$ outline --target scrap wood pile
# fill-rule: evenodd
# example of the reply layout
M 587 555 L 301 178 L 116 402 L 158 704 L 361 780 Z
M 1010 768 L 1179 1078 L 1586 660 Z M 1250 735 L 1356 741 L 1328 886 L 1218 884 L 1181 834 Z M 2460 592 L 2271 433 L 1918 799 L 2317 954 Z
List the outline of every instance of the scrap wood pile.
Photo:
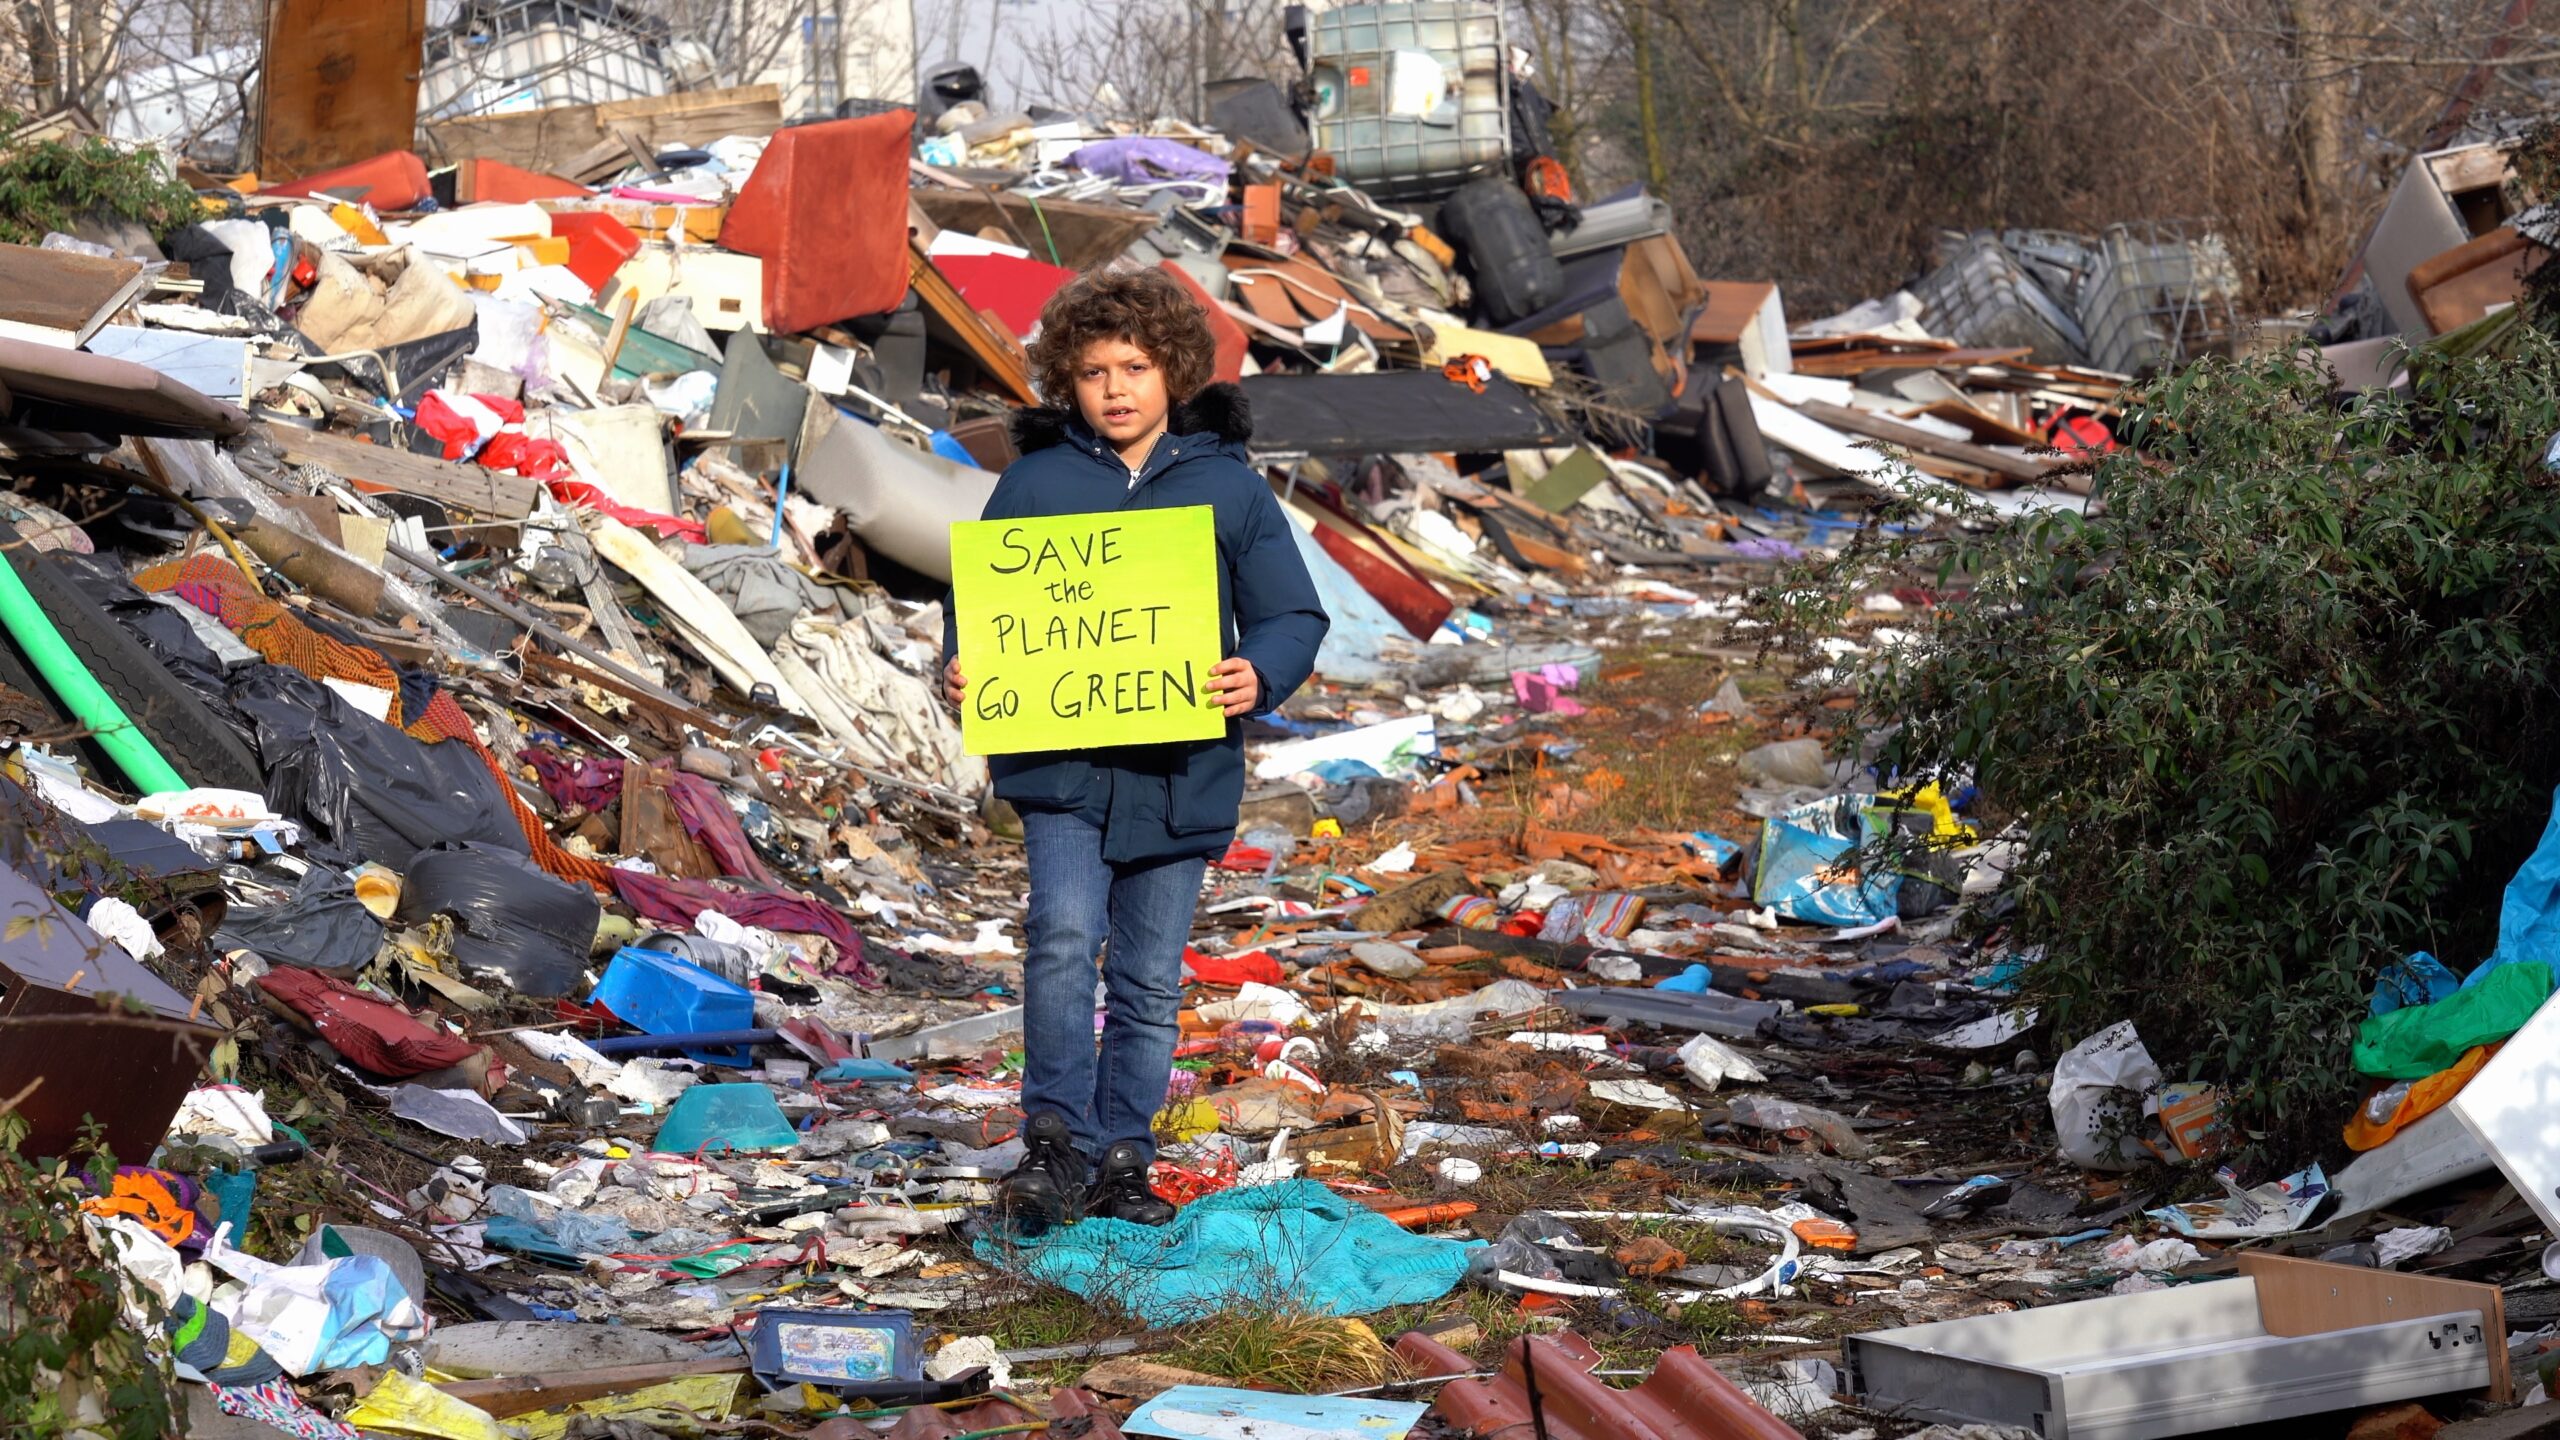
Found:
M 2131 1033 L 2097 1036 L 2050 1065 L 1996 927 L 2002 855 L 1961 794 L 1897 788 L 1806 736 L 1701 650 L 1747 589 L 1932 478 L 2008 511 L 2089 504 L 2073 459 L 2115 444 L 2120 352 L 1997 334 L 1932 297 L 1791 327 L 1773 284 L 1701 281 L 1649 196 L 1577 204 L 1537 165 L 1459 176 L 1439 194 L 1350 183 L 1299 135 L 944 111 L 796 125 L 709 100 L 660 110 L 650 141 L 528 166 L 390 154 L 283 185 L 201 174 L 206 216 L 157 245 L 104 232 L 0 249 L 8 580 L 0 581 L 12 858 L 5 962 L 22 1015 L 63 1027 L 0 1058 L 33 1157 L 70 1152 L 86 1115 L 126 1170 L 86 1207 L 167 1332 L 191 1401 L 304 1435 L 702 1432 L 1223 1434 L 1248 1417 L 1309 1433 L 1669 1435 L 1711 1413 L 1750 1435 L 2015 1417 L 1945 1400 L 2057 1299 L 2150 1307 L 2033 1361 L 2146 1374 L 2145 1343 L 2210 1325 L 2282 1376 L 2368 1357 L 2285 1345 L 2312 1257 L 2365 1265 L 2314 1331 L 2478 1312 L 2488 1330 L 2346 1404 L 2533 1388 L 2496 1328 L 2544 1325 L 2547 1296 L 2436 1277 L 2511 1274 L 2529 1213 L 2498 1186 L 2386 1212 L 2458 1173 L 2403 1165 L 2383 1187 L 2307 1172 L 2183 1205 L 2135 1163 L 2215 1157 L 2214 1096 L 2163 1083 Z M 1201 298 L 1333 622 L 1314 686 L 1249 734 L 1255 788 L 1202 906 L 1154 1188 L 1183 1209 L 1166 1234 L 1095 1220 L 1028 1242 L 984 1223 L 991 1182 L 1018 1159 L 1021 858 L 935 686 L 951 522 L 974 519 L 1011 451 L 1003 417 L 1033 394 L 1023 344 L 1050 294 L 1098 266 L 1169 267 Z M 129 995 L 185 1043 L 136 1057 L 112 1095 L 79 1073 L 97 993 Z M 1322 1339 L 1323 1366 L 1285 1378 L 1214 1342 L 1274 1315 Z M 1914 596 L 1872 596 L 1842 647 L 1891 643 Z M 1068 1292 L 1072 1333 L 1031 1329 Z

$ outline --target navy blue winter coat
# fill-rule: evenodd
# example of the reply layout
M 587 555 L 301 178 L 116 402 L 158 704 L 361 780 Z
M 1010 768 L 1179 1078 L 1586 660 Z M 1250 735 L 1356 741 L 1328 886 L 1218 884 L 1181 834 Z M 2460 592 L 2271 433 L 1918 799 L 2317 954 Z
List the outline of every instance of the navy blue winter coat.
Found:
M 1003 472 L 981 518 L 1004 519 L 1205 505 L 1214 509 L 1225 654 L 1248 659 L 1262 681 L 1257 715 L 1275 709 L 1309 678 L 1329 621 L 1301 557 L 1289 518 L 1245 454 L 1252 422 L 1245 397 L 1237 386 L 1215 383 L 1176 408 L 1134 488 L 1118 455 L 1070 409 L 1036 408 L 1016 412 L 1011 427 L 1020 458 Z M 994 793 L 1020 808 L 1078 811 L 1103 819 L 1105 860 L 1123 865 L 1222 853 L 1236 830 L 1245 777 L 1240 725 L 1232 720 L 1221 738 L 1070 752 L 1043 752 L 990 757 Z M 946 601 L 945 665 L 957 651 L 956 614 Z

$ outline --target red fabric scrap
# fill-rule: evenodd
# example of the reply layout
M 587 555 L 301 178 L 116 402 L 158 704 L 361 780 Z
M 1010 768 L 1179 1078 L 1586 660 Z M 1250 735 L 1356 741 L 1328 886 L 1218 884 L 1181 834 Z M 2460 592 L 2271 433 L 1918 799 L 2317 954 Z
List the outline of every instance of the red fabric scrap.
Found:
M 258 987 L 307 1020 L 336 1051 L 357 1067 L 381 1076 L 403 1078 L 455 1066 L 481 1052 L 483 1048 L 425 1024 L 402 1005 L 364 993 L 348 983 L 314 971 L 280 966 L 257 978 Z
M 1286 977 L 1282 965 L 1266 952 L 1256 951 L 1238 955 L 1215 957 L 1205 955 L 1187 946 L 1184 955 L 1184 963 L 1200 981 L 1207 984 L 1238 986 L 1250 982 L 1276 986 L 1284 983 Z

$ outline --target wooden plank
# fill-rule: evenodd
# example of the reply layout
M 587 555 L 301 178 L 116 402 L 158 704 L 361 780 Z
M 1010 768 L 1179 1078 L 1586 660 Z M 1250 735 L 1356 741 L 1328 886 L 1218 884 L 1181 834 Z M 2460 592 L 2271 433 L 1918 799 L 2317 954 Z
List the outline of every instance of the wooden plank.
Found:
M 653 149 L 703 143 L 730 134 L 768 136 L 782 127 L 781 92 L 777 85 L 763 84 L 588 105 L 563 106 L 516 114 L 469 117 L 435 123 L 425 128 L 432 148 L 441 161 L 472 157 L 496 160 L 544 173 L 568 174 L 588 153 L 610 144 L 618 156 L 621 144 L 613 131 L 626 128 Z
M 1162 223 L 1162 216 L 1120 205 L 1054 200 L 1033 200 L 1029 197 L 970 188 L 927 187 L 911 192 L 911 204 L 939 227 L 975 234 L 994 229 L 1038 259 L 1083 272 L 1119 257 L 1131 241 Z
M 2240 1272 L 2255 1282 L 2261 1322 L 2270 1335 L 2305 1336 L 2399 1320 L 2470 1311 L 2483 1316 L 2483 1342 L 2490 1354 L 2490 1401 L 2500 1404 L 2513 1403 L 2513 1382 L 2507 1354 L 2503 1291 L 2495 1285 L 2441 1279 L 2252 1252 L 2239 1258 Z
M 139 261 L 0 243 L 0 334 L 47 344 L 73 347 L 83 342 L 141 288 L 144 276 Z
M 1951 439 L 1889 417 L 1820 401 L 1806 401 L 1793 407 L 1808 417 L 1839 429 L 1885 441 L 1924 455 L 1936 457 L 1975 470 L 1985 471 L 2021 483 L 2036 483 L 2058 462 L 2014 456 L 1968 442 Z
M 500 1420 L 533 1411 L 586 1401 L 683 1378 L 747 1373 L 750 1364 L 744 1355 L 696 1360 L 450 1382 L 435 1387 L 448 1396 L 477 1406 Z
M 1027 360 L 1017 339 L 973 310 L 920 247 L 911 241 L 911 284 L 923 305 L 975 360 L 979 367 L 1024 405 L 1039 404 L 1028 375 Z
M 2014 445 L 2031 448 L 2045 444 L 2045 440 L 2033 432 L 2010 424 L 1975 405 L 1959 400 L 1940 400 L 1924 406 L 1920 412 L 1931 417 L 1966 427 L 1977 442 Z
M 396 0 L 392 3 L 348 4 L 341 0 L 272 0 L 268 7 L 259 102 L 257 169 L 264 182 L 281 182 L 413 146 L 416 130 L 419 68 L 425 34 L 425 0 Z
M 268 430 L 291 463 L 314 463 L 346 478 L 424 497 L 499 519 L 520 519 L 533 511 L 540 482 L 465 463 L 450 462 L 321 432 L 274 424 Z
M 1858 349 L 1808 355 L 1798 350 L 1794 366 L 1799 373 L 1832 377 L 1854 376 L 1881 369 L 1930 368 L 1987 364 L 2010 364 L 2025 360 L 2032 353 L 2031 346 L 2006 349 L 1957 349 L 1910 351 Z

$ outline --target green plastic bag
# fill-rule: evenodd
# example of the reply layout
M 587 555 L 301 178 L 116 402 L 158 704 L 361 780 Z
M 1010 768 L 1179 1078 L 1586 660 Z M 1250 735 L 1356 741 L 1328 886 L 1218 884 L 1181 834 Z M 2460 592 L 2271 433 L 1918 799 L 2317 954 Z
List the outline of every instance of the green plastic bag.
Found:
M 2488 974 L 2440 1001 L 2395 1010 L 2365 1019 L 2353 1049 L 2354 1068 L 2363 1075 L 2390 1080 L 2417 1080 L 2447 1068 L 2472 1047 L 2504 1040 L 2521 1028 L 2551 995 L 2555 984 L 2550 966 L 2536 959 L 2496 965 Z

